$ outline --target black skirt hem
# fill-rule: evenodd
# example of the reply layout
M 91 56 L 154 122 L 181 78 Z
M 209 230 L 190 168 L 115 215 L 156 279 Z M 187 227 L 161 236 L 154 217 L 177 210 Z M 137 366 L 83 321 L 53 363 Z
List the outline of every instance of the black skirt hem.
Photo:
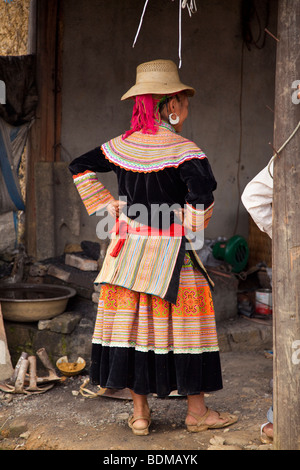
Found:
M 171 392 L 176 391 L 182 396 L 193 395 L 218 391 L 223 388 L 219 351 L 215 351 L 198 354 L 175 354 L 171 352 L 164 354 L 158 354 L 153 351 L 143 352 L 137 351 L 133 348 L 108 347 L 93 343 L 90 372 L 90 380 L 93 385 L 99 385 L 104 388 L 115 389 L 122 389 L 127 388 L 140 395 L 156 394 L 160 399 L 169 396 Z

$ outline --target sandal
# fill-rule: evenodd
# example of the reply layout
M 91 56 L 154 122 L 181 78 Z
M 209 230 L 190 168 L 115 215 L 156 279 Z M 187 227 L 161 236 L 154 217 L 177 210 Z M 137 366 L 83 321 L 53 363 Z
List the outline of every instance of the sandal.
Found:
M 206 413 L 202 416 L 200 416 L 191 412 L 188 412 L 188 416 L 189 415 L 193 417 L 197 420 L 197 423 L 193 425 L 187 425 L 187 430 L 190 432 L 200 432 L 205 431 L 209 429 L 220 429 L 231 425 L 237 422 L 238 418 L 238 417 L 229 413 L 221 413 L 217 412 L 220 418 L 226 420 L 224 423 L 218 423 L 210 425 L 205 423 L 205 421 L 209 415 L 212 410 L 208 408 Z
M 148 416 L 139 416 L 135 417 L 132 415 L 128 420 L 128 425 L 132 430 L 133 434 L 138 435 L 148 435 L 149 433 L 149 427 L 151 423 L 151 418 L 148 414 Z M 146 427 L 144 428 L 136 428 L 135 429 L 134 424 L 138 419 L 142 419 L 147 421 L 148 423 Z

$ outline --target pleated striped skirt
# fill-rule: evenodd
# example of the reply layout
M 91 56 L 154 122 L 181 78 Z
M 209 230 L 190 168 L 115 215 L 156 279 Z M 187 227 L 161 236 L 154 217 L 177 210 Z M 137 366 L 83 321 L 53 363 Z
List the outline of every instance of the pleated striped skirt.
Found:
M 175 390 L 181 395 L 190 395 L 222 389 L 221 369 L 213 303 L 210 288 L 204 276 L 196 269 L 187 252 L 181 271 L 178 295 L 176 306 L 157 296 L 138 292 L 116 285 L 102 284 L 94 332 L 92 340 L 91 382 L 106 388 L 122 389 L 129 388 L 139 394 L 155 393 L 163 398 Z

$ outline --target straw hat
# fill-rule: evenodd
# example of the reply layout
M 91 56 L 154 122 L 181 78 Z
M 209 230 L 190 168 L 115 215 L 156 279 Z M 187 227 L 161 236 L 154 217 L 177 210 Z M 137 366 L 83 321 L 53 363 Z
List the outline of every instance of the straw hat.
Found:
M 144 94 L 169 94 L 182 91 L 186 91 L 189 96 L 193 96 L 195 92 L 193 88 L 182 83 L 180 80 L 176 64 L 170 60 L 159 59 L 141 64 L 137 67 L 136 74 L 136 84 L 132 87 L 122 96 L 121 100 L 125 100 L 129 98 Z

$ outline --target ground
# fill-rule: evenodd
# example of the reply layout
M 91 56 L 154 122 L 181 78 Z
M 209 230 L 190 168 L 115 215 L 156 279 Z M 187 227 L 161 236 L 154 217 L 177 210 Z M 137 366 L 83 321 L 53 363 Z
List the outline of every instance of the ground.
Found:
M 260 441 L 260 425 L 266 422 L 266 413 L 272 403 L 272 391 L 270 382 L 272 378 L 272 360 L 263 350 L 258 352 L 230 352 L 221 354 L 224 386 L 223 390 L 210 394 L 206 399 L 207 406 L 220 411 L 229 411 L 238 415 L 239 419 L 237 423 L 227 429 L 206 431 L 201 433 L 190 433 L 186 431 L 184 424 L 186 408 L 186 400 L 182 397 L 169 397 L 163 400 L 150 395 L 149 401 L 152 411 L 152 423 L 149 436 L 135 437 L 127 425 L 127 420 L 132 410 L 132 400 L 103 397 L 87 398 L 78 393 L 81 385 L 87 377 L 83 376 L 68 378 L 44 394 L 27 396 L 0 393 L 0 449 L 31 450 L 105 450 L 117 455 L 126 450 L 166 451 L 230 450 L 243 450 L 272 449 L 272 446 L 263 446 Z M 88 384 L 87 388 L 92 391 L 98 390 Z

